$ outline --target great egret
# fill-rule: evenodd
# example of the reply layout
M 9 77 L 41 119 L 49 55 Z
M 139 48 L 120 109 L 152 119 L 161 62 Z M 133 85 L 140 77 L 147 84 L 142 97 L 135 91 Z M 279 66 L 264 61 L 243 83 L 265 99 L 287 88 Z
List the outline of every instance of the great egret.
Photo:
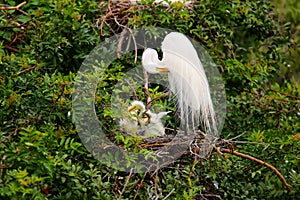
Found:
M 123 131 L 133 136 L 148 138 L 147 137 L 161 136 L 165 135 L 165 129 L 161 121 L 162 118 L 170 112 L 164 112 L 154 113 L 150 110 L 146 111 L 145 106 L 142 101 L 133 101 L 127 110 L 128 114 L 128 116 L 120 120 L 119 124 L 122 130 Z
M 207 133 L 212 136 L 217 136 L 217 130 L 214 109 L 210 93 L 209 84 L 202 64 L 194 47 L 188 38 L 182 34 L 177 32 L 172 32 L 166 35 L 162 43 L 161 48 L 163 55 L 163 59 L 159 60 L 157 51 L 148 47 L 143 53 L 142 58 L 142 64 L 145 70 L 151 74 L 160 73 L 167 73 L 169 81 L 170 88 L 177 100 L 177 108 L 180 113 L 181 127 L 188 132 L 195 132 L 198 128 L 199 119 Z

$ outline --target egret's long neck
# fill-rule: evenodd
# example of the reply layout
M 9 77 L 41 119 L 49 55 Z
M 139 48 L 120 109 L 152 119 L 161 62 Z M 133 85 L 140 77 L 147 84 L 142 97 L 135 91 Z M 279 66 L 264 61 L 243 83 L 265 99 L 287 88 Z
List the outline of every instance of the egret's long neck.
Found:
M 156 69 L 162 66 L 162 60 L 161 62 L 158 58 L 158 54 L 156 50 L 149 48 L 145 50 L 142 56 L 142 64 L 145 70 L 149 73 L 155 74 L 159 72 Z

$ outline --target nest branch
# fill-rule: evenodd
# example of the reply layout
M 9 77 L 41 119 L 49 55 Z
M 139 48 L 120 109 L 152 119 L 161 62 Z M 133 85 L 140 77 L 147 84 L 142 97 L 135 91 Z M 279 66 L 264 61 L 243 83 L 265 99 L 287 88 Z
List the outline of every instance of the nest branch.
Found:
M 247 154 L 241 153 L 233 150 L 233 145 L 229 143 L 229 149 L 221 147 L 214 147 L 212 150 L 217 153 L 222 154 L 224 153 L 233 155 L 246 159 L 250 160 L 266 167 L 275 173 L 281 181 L 285 186 L 287 190 L 291 190 L 291 186 L 289 185 L 284 177 L 275 167 L 268 163 L 252 156 Z M 159 150 L 162 146 L 175 145 L 179 145 L 177 144 L 170 144 L 173 139 L 176 136 L 167 136 L 163 137 L 156 137 L 144 139 L 142 144 L 140 144 L 140 148 L 145 148 L 151 150 Z M 200 151 L 199 146 L 201 146 L 203 142 L 204 136 L 199 134 L 194 139 L 194 141 L 192 144 L 190 149 L 186 150 L 183 154 L 184 155 L 194 155 L 198 153 Z M 228 143 L 228 140 L 223 141 L 223 139 L 219 139 L 221 140 L 216 144 L 219 145 L 224 143 Z M 195 160 L 196 158 L 194 160 L 194 164 L 195 164 L 197 160 Z

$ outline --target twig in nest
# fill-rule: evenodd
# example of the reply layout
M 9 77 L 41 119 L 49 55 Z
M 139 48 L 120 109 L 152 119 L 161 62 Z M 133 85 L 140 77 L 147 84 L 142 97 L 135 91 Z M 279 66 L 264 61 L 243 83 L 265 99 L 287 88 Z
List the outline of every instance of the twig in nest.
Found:
M 105 21 L 103 21 L 108 28 L 109 28 L 112 33 L 116 35 L 117 34 L 111 26 L 104 20 Z M 101 34 L 102 36 L 102 32 L 101 30 Z M 101 25 L 102 27 L 102 24 Z M 102 28 L 101 27 L 101 29 L 102 29 Z
M 245 158 L 260 164 L 265 166 L 274 172 L 276 172 L 275 173 L 283 183 L 286 186 L 287 190 L 290 190 L 291 188 L 288 184 L 287 182 L 281 173 L 273 166 L 267 163 L 252 156 L 248 155 L 238 152 L 229 149 L 221 148 L 220 147 L 220 151 L 223 153 L 226 153 L 238 156 L 239 157 Z
M 246 131 L 245 131 L 240 134 L 232 138 L 228 139 L 228 141 L 232 141 L 242 136 L 246 133 L 248 132 Z M 229 135 L 226 137 L 229 137 L 230 133 Z
M 234 151 L 232 147 L 232 149 L 221 148 L 215 147 L 214 150 L 219 153 L 221 154 L 224 153 L 230 154 L 243 158 L 253 161 L 259 164 L 263 165 L 273 171 L 279 178 L 285 186 L 288 191 L 289 189 L 290 191 L 291 187 L 287 182 L 283 176 L 275 167 L 270 164 L 267 163 L 252 156 L 248 155 L 238 152 Z M 153 148 L 154 147 L 166 146 L 172 139 L 173 138 L 169 138 L 165 137 L 166 138 L 154 138 L 153 141 L 143 140 L 147 143 L 140 145 L 144 148 L 151 147 Z M 197 147 L 193 148 L 194 152 L 190 149 L 191 150 L 184 153 L 185 154 L 186 153 L 193 154 L 191 155 L 196 154 L 199 149 L 199 147 L 195 146 Z

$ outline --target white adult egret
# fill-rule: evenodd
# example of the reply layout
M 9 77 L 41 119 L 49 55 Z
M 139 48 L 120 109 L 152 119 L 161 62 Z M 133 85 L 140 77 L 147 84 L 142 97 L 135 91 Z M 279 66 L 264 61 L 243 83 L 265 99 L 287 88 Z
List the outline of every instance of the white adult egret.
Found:
M 177 32 L 172 32 L 165 37 L 162 43 L 161 48 L 163 55 L 162 60 L 159 60 L 157 51 L 148 47 L 143 53 L 142 58 L 142 65 L 146 71 L 153 74 L 158 73 L 167 73 L 171 90 L 177 98 L 177 107 L 180 114 L 181 126 L 185 131 L 192 132 L 197 131 L 199 119 L 209 135 L 217 136 L 217 130 L 215 118 L 215 114 L 210 92 L 209 84 L 202 64 L 194 47 L 188 38 L 182 34 Z
M 165 129 L 161 121 L 162 118 L 170 112 L 163 112 L 157 113 L 157 114 L 150 111 L 150 110 L 146 111 L 145 108 L 144 104 L 140 101 L 133 101 L 126 111 L 128 111 L 128 115 L 127 117 L 120 120 L 119 124 L 122 130 L 128 134 L 135 136 L 147 138 L 148 137 L 161 136 L 165 135 Z

